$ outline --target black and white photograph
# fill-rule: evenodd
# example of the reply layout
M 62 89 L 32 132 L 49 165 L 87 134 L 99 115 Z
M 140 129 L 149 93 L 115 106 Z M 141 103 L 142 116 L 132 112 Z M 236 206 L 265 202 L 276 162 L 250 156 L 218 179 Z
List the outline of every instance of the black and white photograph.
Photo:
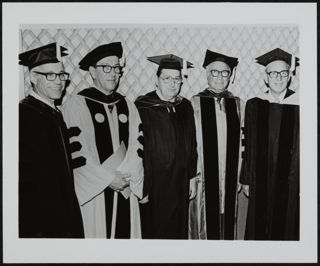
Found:
M 3 127 L 4 131 L 3 214 L 4 262 L 18 263 L 29 262 L 97 262 L 317 262 L 317 231 L 316 114 L 317 107 L 316 42 L 316 5 L 311 3 L 228 4 L 222 3 L 118 3 L 8 3 L 3 5 Z

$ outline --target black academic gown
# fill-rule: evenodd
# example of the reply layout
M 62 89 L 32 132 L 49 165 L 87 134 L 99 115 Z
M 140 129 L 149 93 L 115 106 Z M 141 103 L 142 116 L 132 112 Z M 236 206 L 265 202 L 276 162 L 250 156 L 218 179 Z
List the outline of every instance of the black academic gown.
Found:
M 201 125 L 203 149 L 203 163 L 202 168 L 204 179 L 204 193 L 205 197 L 198 195 L 198 201 L 205 201 L 205 217 L 200 218 L 199 223 L 204 223 L 201 219 L 205 219 L 206 229 L 206 239 L 225 239 L 230 240 L 234 239 L 236 208 L 236 194 L 238 175 L 239 153 L 240 131 L 240 100 L 227 91 L 222 94 L 215 94 L 211 91 L 207 89 L 193 97 L 196 100 L 198 98 L 200 106 Z M 226 157 L 225 182 L 225 198 L 224 215 L 220 216 L 219 199 L 219 172 L 218 135 L 217 130 L 219 126 L 216 121 L 215 102 L 214 97 L 223 97 L 225 101 L 227 138 Z M 191 228 L 193 227 L 194 219 L 195 218 L 191 217 Z M 191 210 L 196 212 L 199 210 L 194 210 L 195 206 L 191 205 Z M 197 238 L 200 236 L 192 234 L 192 238 Z
M 245 236 L 245 239 L 254 240 L 299 240 L 299 106 L 273 103 L 257 98 L 253 98 L 248 101 L 246 105 L 245 116 L 245 127 L 244 131 L 245 139 L 245 149 L 241 181 L 244 184 L 249 184 L 250 188 L 250 194 Z
M 192 107 L 189 101 L 181 97 L 173 103 L 162 101 L 158 96 L 155 91 L 153 91 L 137 99 L 136 104 L 141 117 L 144 137 L 144 169 L 145 173 L 144 182 L 144 195 L 149 195 L 149 202 L 147 205 L 147 215 L 142 212 L 142 229 L 144 238 L 163 239 L 186 239 L 188 236 L 188 215 L 189 193 L 189 183 L 190 179 L 196 176 L 196 161 L 197 159 L 195 129 L 193 111 Z
M 80 238 L 84 237 L 82 220 L 78 201 L 75 192 L 68 132 L 65 124 L 60 113 L 47 105 L 31 96 L 28 96 L 20 102 L 19 107 L 19 237 L 24 238 Z

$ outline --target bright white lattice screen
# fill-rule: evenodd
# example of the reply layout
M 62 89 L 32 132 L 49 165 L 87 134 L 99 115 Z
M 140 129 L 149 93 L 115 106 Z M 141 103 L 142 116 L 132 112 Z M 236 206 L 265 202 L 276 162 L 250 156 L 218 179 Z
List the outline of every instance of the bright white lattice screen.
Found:
M 254 58 L 275 48 L 279 47 L 299 57 L 299 29 L 295 26 L 213 26 L 190 27 L 178 26 L 157 26 L 149 27 L 145 26 L 121 27 L 107 26 L 99 28 L 52 28 L 48 29 L 32 28 L 22 28 L 21 33 L 21 52 L 35 48 L 53 42 L 57 42 L 68 49 L 69 56 L 65 57 L 66 71 L 70 73 L 71 82 L 66 96 L 71 93 L 89 86 L 93 83 L 88 73 L 77 68 L 79 61 L 91 50 L 99 45 L 120 40 L 123 45 L 127 64 L 120 84 L 119 91 L 133 100 L 138 96 L 147 93 L 155 88 L 155 79 L 156 65 L 146 60 L 146 57 L 170 53 L 175 54 L 193 63 L 196 68 L 189 70 L 189 78 L 183 83 L 182 94 L 188 98 L 207 87 L 205 72 L 202 66 L 206 49 L 222 53 L 239 58 L 239 62 L 234 83 L 230 88 L 233 93 L 246 100 L 265 88 L 263 80 L 264 68 L 254 62 Z M 25 74 L 28 69 L 24 68 L 23 73 L 24 81 L 20 95 L 26 95 L 30 89 L 30 82 Z M 293 90 L 297 90 L 299 82 L 299 68 L 291 86 Z

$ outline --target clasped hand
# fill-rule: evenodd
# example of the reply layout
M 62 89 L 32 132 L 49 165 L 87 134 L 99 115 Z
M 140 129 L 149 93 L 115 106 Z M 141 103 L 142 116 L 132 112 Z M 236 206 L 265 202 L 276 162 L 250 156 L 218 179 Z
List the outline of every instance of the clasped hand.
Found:
M 111 183 L 110 183 L 109 187 L 114 190 L 117 191 L 121 191 L 127 187 L 129 186 L 129 180 L 131 176 L 131 174 L 127 173 L 123 173 L 119 171 L 116 171 L 115 173 L 115 177 Z

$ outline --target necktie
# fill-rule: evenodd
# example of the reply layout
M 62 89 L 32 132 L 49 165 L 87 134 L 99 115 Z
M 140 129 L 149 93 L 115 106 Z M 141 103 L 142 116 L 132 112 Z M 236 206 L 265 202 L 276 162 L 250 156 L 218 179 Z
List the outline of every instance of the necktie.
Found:
M 108 105 L 108 107 L 111 114 L 114 107 L 114 104 L 112 104 Z
M 218 97 L 220 98 L 216 98 L 217 102 L 219 105 L 220 110 L 222 110 L 222 108 L 221 103 L 222 105 L 221 100 L 223 98 Z

